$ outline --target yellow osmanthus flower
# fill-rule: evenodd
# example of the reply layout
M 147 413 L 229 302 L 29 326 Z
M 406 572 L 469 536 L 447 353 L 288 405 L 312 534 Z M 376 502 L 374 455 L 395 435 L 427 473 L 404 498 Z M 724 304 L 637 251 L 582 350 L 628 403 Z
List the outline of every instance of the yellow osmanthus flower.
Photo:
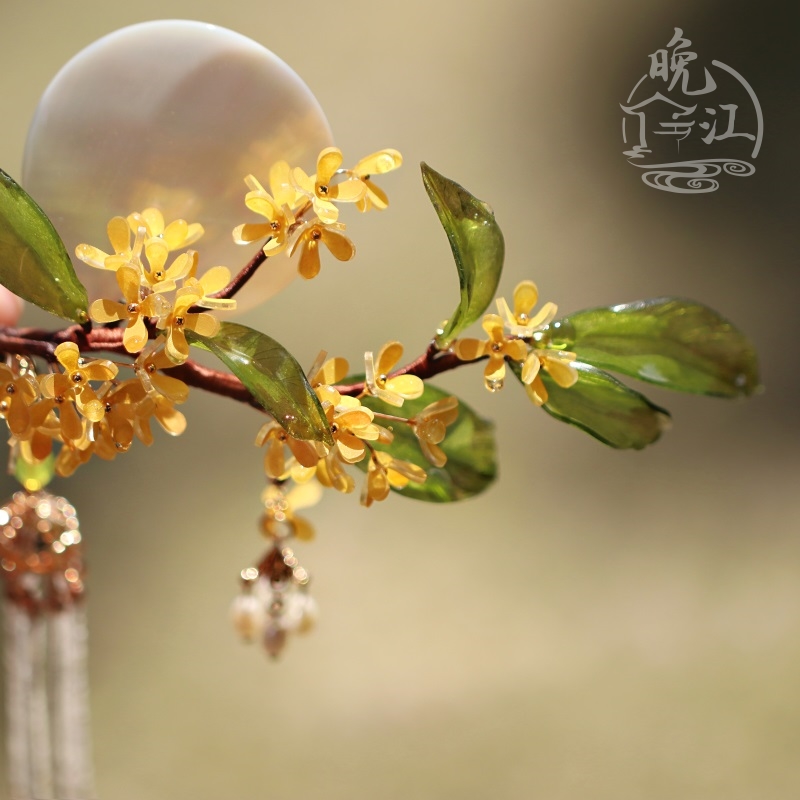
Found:
M 132 233 L 137 234 L 139 227 L 145 227 L 145 236 L 149 240 L 155 237 L 163 241 L 170 251 L 182 249 L 194 243 L 201 238 L 204 232 L 203 226 L 198 223 L 190 223 L 182 219 L 175 220 L 165 225 L 165 220 L 161 211 L 156 208 L 147 208 L 140 212 L 134 212 L 127 217 L 127 223 Z
M 184 382 L 170 375 L 166 375 L 162 371 L 176 366 L 160 346 L 164 342 L 160 340 L 141 353 L 134 363 L 134 370 L 146 394 L 163 395 L 176 404 L 183 403 L 188 398 L 189 388 Z
M 234 241 L 238 244 L 246 244 L 263 239 L 267 239 L 262 249 L 266 255 L 270 256 L 280 253 L 287 247 L 289 233 L 295 223 L 295 217 L 291 208 L 296 198 L 297 192 L 287 184 L 283 183 L 285 166 L 285 174 L 288 179 L 289 168 L 287 162 L 280 162 L 271 169 L 271 187 L 275 196 L 270 195 L 252 174 L 245 177 L 245 182 L 251 190 L 245 197 L 245 205 L 252 211 L 266 219 L 266 223 L 244 223 L 233 230 Z
M 329 147 L 322 150 L 318 157 L 316 174 L 310 177 L 298 166 L 292 172 L 292 181 L 297 191 L 311 201 L 314 212 L 323 223 L 334 223 L 338 218 L 338 210 L 332 201 L 343 202 L 358 202 L 366 193 L 366 185 L 360 180 L 351 178 L 345 170 L 341 170 L 344 180 L 334 182 L 340 170 L 343 159 L 342 151 L 335 147 Z
M 365 185 L 364 195 L 357 202 L 357 207 L 360 211 L 365 212 L 373 208 L 380 210 L 384 209 L 390 204 L 384 191 L 371 180 L 371 176 L 378 174 L 383 174 L 398 168 L 402 165 L 402 155 L 395 149 L 384 149 L 361 159 L 351 172 Z
M 107 235 L 115 253 L 111 254 L 85 243 L 77 245 L 75 253 L 79 259 L 90 266 L 101 269 L 116 270 L 123 265 L 129 264 L 141 269 L 141 254 L 146 236 L 146 228 L 141 228 L 136 231 L 132 241 L 128 222 L 124 217 L 116 216 L 111 219 L 107 226 Z
M 13 436 L 20 436 L 26 432 L 30 424 L 30 413 L 29 408 L 39 396 L 39 388 L 34 378 L 27 373 L 17 374 L 4 364 L 0 364 L 0 417 L 6 420 L 10 431 Z
M 536 284 L 532 281 L 527 280 L 519 283 L 515 288 L 513 295 L 513 313 L 504 298 L 498 298 L 496 302 L 500 315 L 505 318 L 509 333 L 513 336 L 524 339 L 528 339 L 551 323 L 558 312 L 558 306 L 551 302 L 546 302 L 537 313 L 532 316 L 532 312 L 538 301 L 538 290 Z
M 142 286 L 149 287 L 154 293 L 162 293 L 174 290 L 177 286 L 177 282 L 187 277 L 196 266 L 197 258 L 197 253 L 191 250 L 177 256 L 168 268 L 166 264 L 170 249 L 168 243 L 163 239 L 154 236 L 146 241 L 144 246 L 145 262 L 140 264 L 140 279 Z
M 116 278 L 122 294 L 124 302 L 107 299 L 95 300 L 90 307 L 90 316 L 93 321 L 100 323 L 106 323 L 125 320 L 126 325 L 123 335 L 123 344 L 128 353 L 139 353 L 148 342 L 148 333 L 145 323 L 146 318 L 155 314 L 154 301 L 156 296 L 152 294 L 142 298 L 139 271 L 132 266 L 125 265 L 116 270 Z
M 426 458 L 436 467 L 442 467 L 446 464 L 447 456 L 438 445 L 445 439 L 447 426 L 451 425 L 457 419 L 459 411 L 457 397 L 449 396 L 431 403 L 410 420 L 422 451 Z
M 365 393 L 378 398 L 391 405 L 401 407 L 406 399 L 415 399 L 421 396 L 424 390 L 424 383 L 418 376 L 406 374 L 389 377 L 389 373 L 400 360 L 403 353 L 403 346 L 398 342 L 394 341 L 388 343 L 380 349 L 376 362 L 371 351 L 365 352 Z
M 55 400 L 46 398 L 35 401 L 28 409 L 29 415 L 27 427 L 13 434 L 13 439 L 20 444 L 20 451 L 26 462 L 31 463 L 39 462 L 51 454 L 53 441 L 61 437 L 61 423 L 53 410 L 55 405 Z M 78 419 L 78 429 L 82 432 L 82 425 Z
M 572 363 L 577 358 L 573 352 L 542 348 L 533 348 L 527 357 L 521 371 L 521 379 L 524 384 L 529 397 L 538 407 L 547 402 L 548 393 L 540 375 L 540 368 L 543 367 L 560 387 L 569 388 L 577 382 L 579 375 Z
M 211 296 L 223 289 L 231 282 L 231 271 L 225 266 L 216 266 L 209 269 L 199 278 L 196 277 L 197 263 L 196 253 L 193 262 L 187 277 L 183 283 L 183 287 L 196 289 L 200 294 L 200 299 L 196 301 L 196 305 L 209 309 L 230 311 L 236 309 L 237 301 L 232 298 L 219 298 Z
M 296 462 L 306 468 L 312 468 L 316 466 L 321 454 L 312 442 L 296 439 L 288 434 L 275 420 L 270 420 L 262 426 L 257 435 L 255 441 L 256 447 L 266 445 L 264 464 L 265 473 L 271 478 L 281 480 L 289 476 L 293 464 L 292 460 L 286 458 L 285 448 L 288 448 Z
M 93 381 L 108 381 L 117 376 L 118 368 L 111 361 L 103 359 L 85 361 L 81 356 L 78 346 L 70 341 L 59 345 L 55 350 L 55 355 L 64 372 L 48 374 L 39 378 L 39 382 L 42 393 L 45 397 L 53 399 L 58 407 L 62 433 L 69 439 L 75 440 L 80 439 L 83 434 L 83 426 L 75 410 L 75 406 L 82 416 L 93 423 L 102 419 L 105 413 L 105 406 L 89 383 Z
M 180 289 L 176 292 L 174 305 L 164 320 L 163 327 L 166 331 L 165 351 L 170 360 L 176 364 L 184 363 L 189 355 L 189 345 L 186 339 L 185 332 L 188 328 L 205 337 L 212 337 L 218 332 L 220 325 L 219 321 L 211 314 L 204 312 L 189 312 L 190 308 L 198 304 L 202 297 L 201 290 L 197 287 L 188 286 Z
M 482 326 L 490 338 L 485 341 L 469 338 L 457 340 L 454 344 L 454 351 L 460 359 L 468 361 L 488 356 L 489 359 L 484 371 L 484 380 L 486 388 L 493 392 L 502 388 L 506 370 L 505 358 L 509 358 L 514 361 L 522 362 L 526 359 L 528 352 L 526 345 L 522 340 L 505 337 L 502 317 L 492 314 L 488 314 L 483 317 Z
M 378 451 L 373 451 L 368 467 L 367 477 L 362 490 L 361 503 L 366 507 L 370 507 L 374 501 L 382 501 L 388 496 L 391 488 L 402 489 L 410 482 L 421 483 L 427 479 L 427 475 L 424 470 L 409 462 L 393 458 L 389 453 Z
M 288 255 L 292 256 L 299 246 L 301 251 L 298 266 L 298 272 L 304 279 L 312 279 L 319 273 L 320 267 L 319 244 L 324 244 L 335 258 L 341 261 L 351 260 L 355 253 L 355 246 L 341 231 L 345 230 L 345 226 L 339 223 L 329 224 L 324 224 L 317 222 L 309 222 L 301 229 L 288 251 Z

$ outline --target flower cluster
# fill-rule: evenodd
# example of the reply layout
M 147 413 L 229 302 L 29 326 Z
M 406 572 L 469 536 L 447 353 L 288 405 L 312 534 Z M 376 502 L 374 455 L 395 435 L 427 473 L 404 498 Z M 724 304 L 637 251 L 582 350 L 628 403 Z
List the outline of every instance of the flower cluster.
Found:
M 410 482 L 421 483 L 426 480 L 426 472 L 416 464 L 395 457 L 385 450 L 376 449 L 376 445 L 390 446 L 394 438 L 392 430 L 381 422 L 409 425 L 414 431 L 423 454 L 434 466 L 441 467 L 446 463 L 446 456 L 438 445 L 443 441 L 447 426 L 456 419 L 458 413 L 456 397 L 432 403 L 411 419 L 377 412 L 362 403 L 363 396 L 374 396 L 395 407 L 403 406 L 404 401 L 419 398 L 424 392 L 424 382 L 416 376 L 405 374 L 392 376 L 388 374 L 401 357 L 404 350 L 399 342 L 390 342 L 381 349 L 376 360 L 372 352 L 365 353 L 365 379 L 363 394 L 359 397 L 341 394 L 336 387 L 348 373 L 348 362 L 341 358 L 324 359 L 324 353 L 311 370 L 308 378 L 325 414 L 333 441 L 330 447 L 322 443 L 300 440 L 290 436 L 274 419 L 265 423 L 256 436 L 256 446 L 266 446 L 264 465 L 267 476 L 276 483 L 291 479 L 301 485 L 315 478 L 322 486 L 346 493 L 354 491 L 356 482 L 345 467 L 368 460 L 360 502 L 366 506 L 386 498 L 391 488 L 401 489 Z
M 170 253 L 185 248 L 199 239 L 204 231 L 200 224 L 177 220 L 166 225 L 160 210 L 149 208 L 126 217 L 113 217 L 108 224 L 107 231 L 114 253 L 110 254 L 88 244 L 80 244 L 76 249 L 77 257 L 92 267 L 115 272 L 122 300 L 100 299 L 92 303 L 89 311 L 92 321 L 100 323 L 124 323 L 123 344 L 128 353 L 141 353 L 150 338 L 149 323 L 158 334 L 156 341 L 173 363 L 181 364 L 189 357 L 189 347 L 185 333 L 189 329 L 203 336 L 214 336 L 219 329 L 219 322 L 213 315 L 196 309 L 233 310 L 237 304 L 235 300 L 215 297 L 230 281 L 230 272 L 226 267 L 216 266 L 197 278 L 198 253 L 190 249 L 178 255 L 168 264 Z
M 512 310 L 503 297 L 496 300 L 499 314 L 486 314 L 481 323 L 487 335 L 487 341 L 468 338 L 456 340 L 453 350 L 460 359 L 468 361 L 489 357 L 484 372 L 484 384 L 489 391 L 497 391 L 503 387 L 507 360 L 521 364 L 520 377 L 531 400 L 539 407 L 548 401 L 548 393 L 540 373 L 542 367 L 560 387 L 569 388 L 578 381 L 578 373 L 572 363 L 577 357 L 571 352 L 548 347 L 541 334 L 557 315 L 557 306 L 551 302 L 545 303 L 537 313 L 532 313 L 538 301 L 538 289 L 532 281 L 523 281 L 514 289 Z
M 269 172 L 269 191 L 251 174 L 244 180 L 250 190 L 245 197 L 245 204 L 252 211 L 264 218 L 265 222 L 242 224 L 233 231 L 234 240 L 241 245 L 266 239 L 263 249 L 265 255 L 270 256 L 286 251 L 290 257 L 299 252 L 298 271 L 303 278 L 313 279 L 320 271 L 320 245 L 324 245 L 337 260 L 348 261 L 355 255 L 355 246 L 344 234 L 345 224 L 338 222 L 338 203 L 353 203 L 361 211 L 386 208 L 389 204 L 386 195 L 371 179 L 372 175 L 385 173 L 400 167 L 402 155 L 394 149 L 381 150 L 361 160 L 351 169 L 342 169 L 343 155 L 337 147 L 327 147 L 318 156 L 316 173 L 309 176 L 299 167 L 292 168 L 285 160 L 274 164 Z
M 51 456 L 55 441 L 62 445 L 55 461 L 55 470 L 59 475 L 68 476 L 95 454 L 107 461 L 128 450 L 136 437 L 148 446 L 153 442 L 151 419 L 155 418 L 164 430 L 173 435 L 181 434 L 186 426 L 185 417 L 174 407 L 187 399 L 188 388 L 183 382 L 158 371 L 174 366 L 163 350 L 151 348 L 143 352 L 134 364 L 135 375 L 127 380 L 117 380 L 119 367 L 108 359 L 89 360 L 82 357 L 76 343 L 65 342 L 56 347 L 54 355 L 61 370 L 37 376 L 31 362 L 19 359 L 0 366 L 1 399 L 0 416 L 6 420 L 11 434 L 11 444 L 26 463 L 37 463 Z

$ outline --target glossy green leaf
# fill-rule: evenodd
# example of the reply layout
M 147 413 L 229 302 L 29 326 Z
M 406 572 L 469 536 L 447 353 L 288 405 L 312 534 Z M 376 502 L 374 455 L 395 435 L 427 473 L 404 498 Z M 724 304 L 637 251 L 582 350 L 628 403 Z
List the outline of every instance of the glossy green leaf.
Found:
M 394 434 L 394 441 L 388 446 L 378 445 L 376 449 L 385 450 L 396 458 L 413 463 L 425 470 L 428 476 L 424 484 L 411 483 L 397 492 L 411 498 L 435 502 L 448 502 L 465 499 L 484 491 L 493 481 L 497 472 L 493 423 L 481 418 L 466 404 L 459 400 L 459 415 L 455 422 L 447 428 L 447 434 L 440 446 L 449 458 L 443 468 L 434 467 L 424 456 L 411 426 L 404 423 L 386 421 L 376 418 L 375 422 L 391 429 Z M 415 400 L 406 400 L 401 409 L 393 407 L 376 398 L 364 396 L 362 403 L 377 412 L 412 418 L 428 405 L 451 394 L 426 383 L 423 395 Z M 369 461 L 365 458 L 358 466 L 366 470 Z M 348 379 L 347 383 L 358 381 L 360 378 Z
M 29 492 L 39 491 L 47 486 L 55 475 L 55 457 L 52 453 L 40 461 L 31 464 L 17 455 L 14 461 L 13 474 L 17 481 Z
M 448 237 L 457 267 L 461 294 L 460 303 L 435 340 L 439 348 L 444 349 L 465 329 L 480 318 L 494 298 L 502 270 L 504 255 L 504 238 L 490 207 L 459 186 L 422 162 L 421 168 L 424 185 Z
M 673 390 L 727 397 L 752 394 L 759 386 L 757 357 L 754 347 L 740 331 L 710 308 L 692 301 L 675 298 L 659 298 L 615 306 L 581 311 L 555 323 L 550 328 L 551 342 L 576 353 L 580 360 L 598 367 L 638 378 Z
M 187 339 L 194 345 L 212 352 L 238 377 L 253 396 L 284 428 L 290 435 L 298 439 L 322 441 L 333 444 L 326 416 L 300 365 L 284 347 L 272 338 L 246 326 L 224 321 L 215 337 L 204 337 L 187 330 Z
M 606 444 L 619 449 L 641 449 L 657 440 L 669 425 L 669 413 L 606 373 L 584 363 L 572 362 L 580 374 L 577 383 L 568 388 L 562 388 L 542 369 L 540 373 L 548 393 L 548 400 L 543 406 L 544 410 L 556 418 L 580 428 Z M 519 378 L 520 366 L 512 363 L 512 369 Z
M 0 169 L 0 282 L 13 293 L 51 313 L 74 322 L 83 323 L 88 320 L 88 302 L 86 290 L 78 279 L 64 245 L 47 216 L 26 192 L 9 176 Z

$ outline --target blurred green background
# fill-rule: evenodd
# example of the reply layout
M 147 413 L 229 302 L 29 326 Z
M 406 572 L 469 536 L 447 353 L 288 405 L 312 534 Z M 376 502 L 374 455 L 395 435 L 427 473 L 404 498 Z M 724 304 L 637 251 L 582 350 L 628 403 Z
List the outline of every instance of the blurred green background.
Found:
M 402 151 L 407 164 L 384 181 L 393 205 L 383 215 L 345 216 L 359 252 L 351 265 L 326 261 L 315 284 L 295 283 L 242 321 L 273 334 L 307 365 L 321 346 L 358 364 L 361 353 L 397 337 L 415 355 L 456 301 L 456 279 L 448 245 L 424 193 L 415 164 L 423 159 L 491 203 L 506 236 L 505 294 L 526 277 L 565 311 L 672 293 L 710 304 L 747 331 L 761 352 L 765 393 L 744 403 L 647 393 L 674 413 L 674 427 L 658 445 L 640 453 L 614 452 L 534 408 L 516 386 L 492 396 L 483 390 L 480 367 L 438 380 L 497 422 L 501 477 L 488 493 L 461 506 L 431 507 L 396 497 L 365 511 L 354 496 L 331 496 L 310 513 L 318 540 L 298 548 L 322 611 L 315 633 L 292 641 L 278 664 L 237 640 L 227 619 L 239 572 L 267 548 L 257 529 L 262 455 L 251 443 L 262 417 L 196 391 L 185 407 L 190 429 L 176 441 L 162 435 L 151 450 L 138 445 L 111 465 L 96 460 L 54 487 L 77 505 L 88 549 L 93 720 L 99 793 L 104 800 L 398 799 L 608 800 L 786 800 L 800 796 L 800 599 L 798 523 L 798 140 L 797 5 L 788 3 L 496 0 L 490 2 L 282 3 L 141 0 L 134 4 L 0 0 L 0 166 L 18 177 L 26 131 L 40 94 L 63 63 L 90 42 L 126 24 L 157 18 L 196 18 L 248 34 L 291 64 L 320 100 L 348 160 L 390 145 Z M 649 189 L 621 154 L 620 108 L 656 48 L 664 47 L 678 25 L 702 58 L 731 64 L 754 86 L 765 116 L 765 139 L 752 178 L 727 178 L 717 192 L 688 197 Z

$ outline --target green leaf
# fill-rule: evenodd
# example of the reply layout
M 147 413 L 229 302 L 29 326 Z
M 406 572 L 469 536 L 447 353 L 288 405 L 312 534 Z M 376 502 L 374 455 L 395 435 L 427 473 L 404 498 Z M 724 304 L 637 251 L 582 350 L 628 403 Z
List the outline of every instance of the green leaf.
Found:
M 466 404 L 459 400 L 459 415 L 455 422 L 447 428 L 447 434 L 440 446 L 449 458 L 443 468 L 434 467 L 424 456 L 411 426 L 404 423 L 386 421 L 376 418 L 376 423 L 389 427 L 394 432 L 394 441 L 388 446 L 379 445 L 376 449 L 384 450 L 396 458 L 413 463 L 425 470 L 428 476 L 424 483 L 410 483 L 403 489 L 394 491 L 411 498 L 435 502 L 448 502 L 466 499 L 482 492 L 493 482 L 497 471 L 493 423 L 481 418 Z M 407 400 L 399 410 L 374 397 L 361 397 L 362 404 L 377 412 L 412 418 L 428 405 L 451 394 L 426 383 L 423 395 L 415 400 Z M 365 458 L 358 466 L 366 471 L 369 460 Z M 361 380 L 357 377 L 346 379 L 347 384 Z
M 480 318 L 494 298 L 502 270 L 504 255 L 504 238 L 490 207 L 459 186 L 422 162 L 421 167 L 424 185 L 448 237 L 457 267 L 461 293 L 460 303 L 436 339 L 437 346 L 444 350 L 465 329 Z
M 18 482 L 29 492 L 39 491 L 47 486 L 55 475 L 55 456 L 51 453 L 41 461 L 30 463 L 18 455 L 15 457 L 13 473 Z
M 0 282 L 13 293 L 55 315 L 82 324 L 88 320 L 88 302 L 86 290 L 78 279 L 64 245 L 47 216 L 26 192 L 9 176 L 0 169 Z
M 223 322 L 218 333 L 213 337 L 204 337 L 187 330 L 187 339 L 194 345 L 212 352 L 238 377 L 253 396 L 284 428 L 290 435 L 297 439 L 323 441 L 329 444 L 333 443 L 327 421 L 320 404 L 301 367 L 291 354 L 274 339 L 249 327 L 235 323 Z
M 575 352 L 580 360 L 598 367 L 638 378 L 673 390 L 726 397 L 749 395 L 759 387 L 757 356 L 754 347 L 742 333 L 712 309 L 692 301 L 675 298 L 660 298 L 610 307 L 592 309 L 576 313 L 551 325 L 549 332 L 551 343 Z
M 543 368 L 540 373 L 548 393 L 548 400 L 542 407 L 555 418 L 580 428 L 606 444 L 619 449 L 641 449 L 657 440 L 669 424 L 669 413 L 606 373 L 580 362 L 572 362 L 579 375 L 577 383 L 568 388 L 561 388 Z M 511 363 L 512 369 L 519 378 L 521 366 Z

